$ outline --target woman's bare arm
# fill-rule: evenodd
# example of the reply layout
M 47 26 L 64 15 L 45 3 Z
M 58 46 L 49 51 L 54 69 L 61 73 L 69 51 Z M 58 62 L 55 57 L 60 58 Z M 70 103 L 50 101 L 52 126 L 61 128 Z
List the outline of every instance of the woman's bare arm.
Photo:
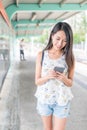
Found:
M 48 74 L 46 76 L 42 77 L 41 76 L 41 72 L 42 68 L 41 64 L 42 56 L 42 52 L 39 52 L 37 56 L 36 62 L 36 66 L 35 79 L 35 84 L 37 85 L 41 85 L 45 83 L 50 79 L 54 78 L 56 75 L 56 74 L 53 70 L 49 70 Z
M 75 64 L 69 72 L 67 77 L 65 74 L 61 73 L 57 73 L 57 79 L 63 82 L 66 86 L 71 87 L 73 83 L 74 72 Z

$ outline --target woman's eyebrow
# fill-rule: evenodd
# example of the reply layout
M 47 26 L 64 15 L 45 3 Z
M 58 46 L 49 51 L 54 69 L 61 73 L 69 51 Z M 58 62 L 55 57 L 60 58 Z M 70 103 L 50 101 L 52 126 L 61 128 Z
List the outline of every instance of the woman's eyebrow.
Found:
M 61 38 L 61 36 L 57 36 L 56 38 Z M 66 37 L 65 39 L 62 40 L 67 41 Z
M 60 36 L 55 36 L 58 38 L 60 38 Z

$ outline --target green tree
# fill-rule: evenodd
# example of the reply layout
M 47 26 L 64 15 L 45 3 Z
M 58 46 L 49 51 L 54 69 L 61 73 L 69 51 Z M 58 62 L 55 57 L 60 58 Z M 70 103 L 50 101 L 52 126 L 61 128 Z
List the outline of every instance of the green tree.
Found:
M 46 44 L 46 42 L 48 38 L 48 30 L 44 30 L 46 31 L 38 38 L 38 42 L 43 43 L 41 44 Z

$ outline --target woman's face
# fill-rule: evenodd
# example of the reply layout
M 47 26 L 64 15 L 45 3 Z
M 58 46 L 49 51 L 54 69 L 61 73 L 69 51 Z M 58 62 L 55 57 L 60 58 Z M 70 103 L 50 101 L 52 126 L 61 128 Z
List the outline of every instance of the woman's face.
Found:
M 53 48 L 56 50 L 61 50 L 64 46 L 65 48 L 65 46 L 67 43 L 66 36 L 64 31 L 61 30 L 59 31 L 53 35 L 52 34 L 52 38 Z

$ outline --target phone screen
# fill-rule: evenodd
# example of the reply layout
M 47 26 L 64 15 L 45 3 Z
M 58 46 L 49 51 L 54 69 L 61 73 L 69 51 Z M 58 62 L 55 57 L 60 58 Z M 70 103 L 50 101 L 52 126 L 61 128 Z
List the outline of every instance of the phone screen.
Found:
M 63 67 L 56 67 L 58 66 L 54 67 L 54 70 L 59 72 L 62 73 L 63 73 L 63 72 L 65 68 Z

